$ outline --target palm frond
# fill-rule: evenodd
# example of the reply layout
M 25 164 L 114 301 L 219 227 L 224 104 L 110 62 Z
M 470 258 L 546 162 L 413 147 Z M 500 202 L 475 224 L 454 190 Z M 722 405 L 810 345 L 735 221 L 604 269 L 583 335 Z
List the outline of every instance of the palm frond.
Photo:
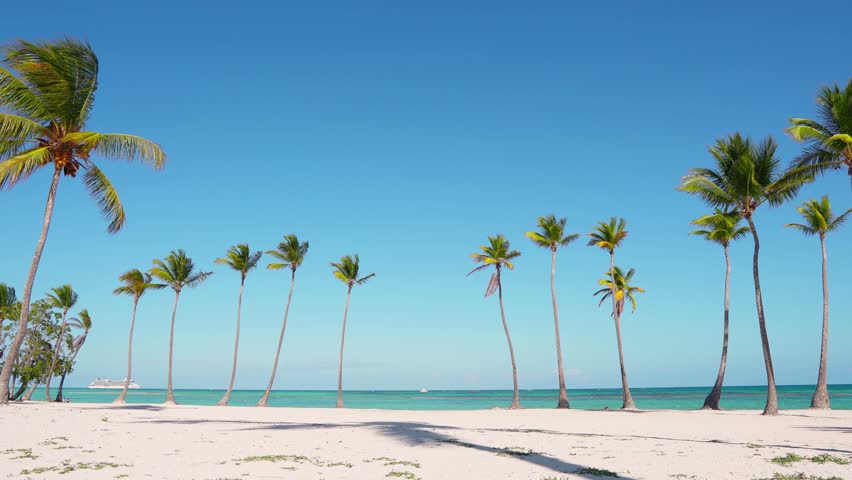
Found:
M 298 238 L 295 234 L 289 234 L 284 236 L 284 241 L 280 242 L 276 250 L 269 250 L 265 253 L 280 261 L 267 265 L 267 268 L 273 270 L 288 268 L 294 271 L 301 266 L 309 249 L 309 242 L 300 242 Z
M 77 317 L 72 318 L 69 320 L 69 324 L 71 327 L 81 329 L 87 332 L 91 329 L 92 323 L 91 317 L 89 312 L 87 309 L 83 309 L 78 313 Z
M 153 165 L 156 170 L 164 167 L 166 157 L 164 152 L 158 144 L 142 137 L 127 134 L 113 133 L 104 134 L 93 132 L 74 132 L 65 135 L 62 140 L 84 146 L 84 151 L 90 151 L 106 158 L 131 161 L 138 161 Z
M 18 182 L 27 179 L 32 173 L 51 162 L 49 150 L 45 147 L 39 147 L 23 152 L 4 160 L 0 161 L 0 189 L 10 189 L 15 186 Z
M 606 250 L 611 251 L 620 246 L 629 233 L 626 229 L 626 221 L 622 218 L 611 217 L 609 222 L 602 221 L 594 226 L 592 232 L 587 235 L 591 238 L 586 245 L 593 246 Z
M 75 292 L 70 284 L 66 284 L 52 288 L 51 291 L 46 294 L 46 299 L 50 306 L 66 311 L 74 306 L 78 300 L 78 294 Z
M 5 47 L 5 63 L 18 73 L 19 77 L 41 101 L 45 112 L 70 129 L 85 122 L 89 116 L 97 87 L 98 67 L 97 57 L 89 44 L 66 38 L 54 41 L 34 43 L 23 41 L 18 41 Z
M 8 141 L 12 139 L 19 141 L 28 141 L 38 136 L 47 134 L 47 130 L 40 124 L 28 118 L 0 111 L 0 141 Z
M 95 164 L 90 164 L 87 169 L 84 179 L 85 186 L 91 197 L 96 201 L 103 216 L 109 223 L 107 229 L 109 233 L 116 233 L 122 229 L 126 222 L 126 218 L 122 204 L 120 199 L 112 184 L 103 172 Z
M 51 120 L 51 117 L 42 101 L 36 93 L 32 90 L 20 79 L 7 69 L 0 66 L 0 108 L 4 109 L 29 118 L 45 122 Z
M 133 297 L 138 301 L 149 289 L 153 290 L 165 288 L 167 286 L 163 284 L 154 283 L 151 274 L 143 272 L 138 269 L 132 269 L 119 276 L 119 280 L 124 284 L 116 288 L 112 293 L 116 295 L 128 295 Z
M 253 270 L 257 265 L 262 255 L 261 251 L 252 252 L 248 244 L 242 243 L 231 247 L 224 257 L 215 259 L 213 263 L 227 265 L 234 270 L 239 271 L 244 278 L 249 271 Z
M 17 302 L 16 291 L 13 287 L 7 285 L 7 284 L 0 282 L 0 308 L 9 307 L 13 305 Z

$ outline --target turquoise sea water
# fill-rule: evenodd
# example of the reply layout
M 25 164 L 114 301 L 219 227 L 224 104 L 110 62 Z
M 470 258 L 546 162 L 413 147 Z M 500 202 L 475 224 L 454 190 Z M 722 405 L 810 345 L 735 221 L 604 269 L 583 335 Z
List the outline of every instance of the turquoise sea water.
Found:
M 468 410 L 506 407 L 510 404 L 512 391 L 508 390 L 484 391 L 468 391 L 460 390 L 423 392 L 412 391 L 344 391 L 345 404 L 349 408 L 424 410 Z M 636 388 L 631 390 L 638 407 L 642 409 L 673 409 L 684 410 L 701 408 L 710 387 L 680 387 L 676 388 Z M 273 391 L 269 406 L 331 408 L 335 407 L 336 391 Z M 578 389 L 568 391 L 572 408 L 586 409 L 619 408 L 621 404 L 621 389 Z M 758 386 L 724 388 L 721 405 L 726 409 L 762 409 L 764 405 L 766 388 Z M 780 409 L 803 409 L 809 407 L 814 386 L 779 386 L 778 390 Z M 102 403 L 112 402 L 119 392 L 115 390 L 93 390 L 82 388 L 65 388 L 63 394 L 73 402 Z M 193 405 L 215 405 L 223 394 L 223 390 L 175 390 L 177 403 Z M 557 398 L 557 390 L 527 390 L 521 392 L 521 402 L 525 408 L 554 408 Z M 852 409 L 852 385 L 834 385 L 829 387 L 832 405 L 836 409 Z M 128 403 L 162 403 L 165 399 L 165 389 L 140 389 L 130 391 L 127 398 Z M 232 393 L 231 406 L 254 406 L 263 393 L 259 390 L 237 390 Z M 35 401 L 43 399 L 43 391 L 40 387 L 32 397 Z

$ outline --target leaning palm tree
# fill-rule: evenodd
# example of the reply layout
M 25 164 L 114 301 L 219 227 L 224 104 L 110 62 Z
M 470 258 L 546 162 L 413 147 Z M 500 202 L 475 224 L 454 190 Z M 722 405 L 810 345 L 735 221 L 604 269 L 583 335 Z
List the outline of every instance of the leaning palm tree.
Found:
M 797 141 L 806 143 L 803 152 L 794 160 L 794 165 L 821 174 L 833 169 L 846 168 L 852 181 L 852 78 L 844 89 L 837 84 L 820 88 L 816 99 L 817 107 L 817 120 L 801 118 L 790 118 L 791 126 L 786 130 L 791 137 Z
M 748 223 L 754 241 L 753 272 L 756 305 L 767 379 L 767 401 L 764 411 L 764 415 L 775 415 L 778 411 L 777 393 L 766 323 L 759 272 L 759 258 L 760 242 L 753 218 L 754 213 L 761 205 L 778 206 L 794 198 L 802 186 L 813 179 L 812 175 L 805 173 L 799 168 L 782 169 L 782 163 L 775 154 L 778 144 L 770 137 L 756 144 L 749 138 L 736 133 L 725 138 L 720 138 L 708 150 L 715 160 L 716 168 L 693 168 L 681 181 L 680 190 L 699 196 L 710 206 L 737 209 Z
M 527 232 L 526 236 L 532 240 L 536 245 L 551 250 L 551 262 L 550 283 L 554 321 L 558 370 L 559 391 L 557 408 L 569 408 L 569 400 L 567 395 L 562 357 L 557 300 L 555 288 L 555 271 L 557 252 L 558 248 L 569 244 L 579 238 L 579 234 L 565 234 L 566 218 L 556 219 L 554 215 L 538 218 L 538 231 Z
M 273 257 L 278 261 L 267 265 L 268 269 L 273 270 L 290 269 L 291 277 L 290 287 L 285 308 L 284 317 L 280 334 L 271 376 L 266 389 L 257 406 L 264 407 L 268 406 L 268 402 L 275 379 L 288 318 L 289 310 L 294 290 L 296 270 L 301 266 L 308 251 L 309 247 L 309 242 L 300 242 L 295 234 L 289 234 L 284 236 L 284 241 L 280 242 L 276 250 L 270 250 L 265 253 Z
M 593 228 L 593 232 L 589 233 L 590 238 L 588 245 L 600 248 L 608 252 L 610 257 L 610 280 L 613 315 L 616 333 L 621 375 L 623 395 L 623 409 L 635 409 L 636 407 L 629 388 L 624 359 L 620 326 L 621 314 L 618 308 L 616 289 L 617 282 L 615 277 L 614 254 L 616 248 L 620 247 L 628 233 L 626 229 L 626 221 L 622 218 L 611 217 L 609 222 L 600 222 Z
M 33 43 L 17 41 L 2 48 L 3 57 L 0 66 L 0 189 L 13 187 L 44 167 L 52 172 L 41 231 L 24 286 L 18 327 L 0 376 L 0 403 L 7 403 L 9 382 L 17 356 L 26 333 L 33 285 L 50 226 L 59 181 L 63 176 L 73 178 L 83 171 L 83 183 L 107 220 L 109 233 L 116 233 L 125 225 L 125 214 L 120 200 L 110 181 L 92 160 L 96 156 L 109 159 L 139 160 L 158 169 L 164 166 L 165 155 L 156 143 L 134 135 L 92 132 L 85 128 L 93 107 L 98 81 L 98 59 L 89 44 L 70 39 Z
M 511 250 L 510 243 L 501 233 L 496 235 L 488 237 L 489 245 L 479 247 L 481 251 L 470 255 L 474 262 L 481 264 L 468 273 L 468 276 L 475 272 L 494 266 L 495 270 L 486 289 L 484 297 L 488 297 L 497 290 L 502 322 L 508 345 L 512 369 L 513 381 L 513 397 L 510 408 L 515 409 L 521 408 L 519 396 L 519 387 L 516 362 L 511 338 L 507 324 L 503 302 L 501 274 L 504 267 L 510 270 L 514 268 L 512 260 L 522 255 L 519 251 Z
M 78 313 L 78 317 L 69 319 L 68 326 L 82 331 L 79 335 L 71 339 L 70 344 L 72 354 L 68 362 L 69 369 L 73 367 L 76 357 L 86 340 L 92 325 L 91 317 L 87 309 L 83 309 Z M 63 374 L 55 400 L 55 402 L 62 402 L 63 398 L 62 394 L 64 382 L 66 375 Z
M 255 268 L 262 255 L 261 251 L 252 252 L 247 243 L 242 243 L 231 247 L 223 258 L 217 258 L 214 263 L 226 265 L 240 274 L 240 286 L 237 307 L 237 317 L 235 343 L 232 370 L 229 385 L 223 397 L 218 403 L 219 406 L 227 406 L 232 392 L 235 380 L 237 365 L 240 331 L 241 307 L 245 281 L 248 273 Z
M 624 311 L 624 307 L 628 299 L 631 303 L 632 308 L 631 312 L 635 312 L 636 308 L 636 294 L 645 292 L 643 288 L 630 284 L 635 274 L 635 269 L 630 269 L 625 275 L 619 267 L 615 266 L 607 272 L 605 277 L 599 281 L 599 285 L 604 287 L 594 293 L 594 296 L 601 296 L 599 306 L 610 297 L 613 300 L 614 308 L 612 315 L 620 318 Z
M 47 370 L 45 385 L 45 397 L 48 402 L 51 401 L 50 392 L 50 385 L 65 334 L 67 326 L 67 313 L 76 303 L 78 299 L 78 295 L 68 283 L 59 287 L 55 287 L 48 293 L 46 298 L 52 307 L 62 311 L 62 319 L 58 336 L 55 344 L 50 368 Z
M 168 375 L 166 404 L 176 405 L 173 389 L 172 373 L 173 369 L 173 346 L 175 321 L 178 303 L 181 291 L 186 287 L 193 288 L 199 285 L 210 276 L 212 272 L 198 272 L 192 260 L 183 249 L 171 251 L 169 255 L 163 260 L 157 259 L 153 260 L 154 267 L 149 270 L 149 274 L 164 283 L 175 292 L 175 299 L 171 319 L 169 347 Z
M 127 295 L 132 297 L 133 301 L 133 305 L 129 335 L 128 340 L 127 373 L 122 391 L 113 403 L 124 404 L 132 377 L 132 348 L 136 314 L 139 301 L 142 296 L 149 290 L 162 289 L 165 285 L 152 282 L 152 276 L 137 269 L 133 269 L 126 272 L 118 278 L 123 283 L 112 292 L 116 295 Z
M 356 253 L 354 257 L 348 255 L 341 257 L 340 262 L 331 262 L 330 265 L 334 268 L 333 275 L 347 285 L 347 295 L 343 319 L 343 323 L 339 359 L 338 386 L 336 408 L 343 408 L 342 385 L 343 358 L 347 316 L 350 303 L 351 293 L 354 286 L 364 284 L 370 279 L 375 276 L 375 272 L 363 277 L 359 276 L 360 272 L 360 262 L 359 257 Z
M 835 231 L 845 223 L 852 209 L 848 210 L 837 217 L 832 210 L 827 196 L 823 196 L 820 201 L 814 200 L 807 201 L 797 209 L 804 219 L 804 223 L 800 224 L 794 223 L 786 226 L 799 230 L 806 236 L 818 236 L 821 244 L 822 266 L 823 315 L 820 359 L 817 386 L 811 402 L 811 408 L 824 409 L 830 408 L 830 401 L 827 386 L 827 363 L 829 312 L 829 302 L 827 268 L 827 257 L 825 240 L 827 233 Z
M 731 267 L 729 252 L 729 246 L 732 241 L 742 238 L 750 229 L 739 225 L 742 215 L 737 210 L 727 211 L 717 209 L 713 214 L 704 216 L 691 223 L 702 228 L 691 232 L 691 234 L 700 236 L 706 240 L 722 246 L 726 265 L 724 285 L 723 341 L 720 365 L 716 380 L 713 387 L 704 402 L 703 408 L 718 410 L 726 368 L 729 336 L 729 294 Z

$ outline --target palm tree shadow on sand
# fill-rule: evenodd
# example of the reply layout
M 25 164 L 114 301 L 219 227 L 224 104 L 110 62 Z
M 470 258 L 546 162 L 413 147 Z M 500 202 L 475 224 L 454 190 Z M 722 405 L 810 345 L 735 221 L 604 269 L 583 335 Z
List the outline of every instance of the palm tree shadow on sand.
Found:
M 288 430 L 342 428 L 367 428 L 411 446 L 418 446 L 426 444 L 444 444 L 449 447 L 468 448 L 536 465 L 561 474 L 571 474 L 583 469 L 592 468 L 592 466 L 568 462 L 548 454 L 531 451 L 518 451 L 507 447 L 499 448 L 466 441 L 446 433 L 440 433 L 435 430 L 476 431 L 511 431 L 506 429 L 463 429 L 451 426 L 412 422 L 363 422 L 341 423 L 278 423 L 231 420 L 209 420 L 205 419 L 193 420 L 145 419 L 137 422 L 149 424 L 168 424 L 189 425 L 207 423 L 230 423 L 244 425 L 250 425 L 238 430 Z M 528 430 L 529 433 L 552 433 L 538 430 Z M 624 476 L 619 473 L 621 479 L 636 480 L 632 477 Z M 128 406 L 110 407 L 120 409 Z

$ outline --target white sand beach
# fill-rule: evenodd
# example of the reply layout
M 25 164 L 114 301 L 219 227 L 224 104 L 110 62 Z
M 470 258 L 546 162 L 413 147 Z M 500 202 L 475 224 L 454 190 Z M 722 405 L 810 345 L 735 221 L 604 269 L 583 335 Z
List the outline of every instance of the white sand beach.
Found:
M 751 410 L 730 412 L 501 410 L 473 411 L 401 411 L 185 406 L 78 404 L 24 403 L 0 408 L 0 474 L 1 478 L 76 479 L 152 478 L 157 479 L 382 479 L 565 479 L 596 478 L 582 469 L 606 469 L 628 479 L 760 479 L 801 472 L 823 478 L 852 478 L 852 465 L 815 462 L 810 458 L 825 454 L 846 459 L 852 458 L 852 411 L 787 411 L 776 417 L 763 417 Z M 804 458 L 787 466 L 772 463 L 771 459 L 791 453 Z

